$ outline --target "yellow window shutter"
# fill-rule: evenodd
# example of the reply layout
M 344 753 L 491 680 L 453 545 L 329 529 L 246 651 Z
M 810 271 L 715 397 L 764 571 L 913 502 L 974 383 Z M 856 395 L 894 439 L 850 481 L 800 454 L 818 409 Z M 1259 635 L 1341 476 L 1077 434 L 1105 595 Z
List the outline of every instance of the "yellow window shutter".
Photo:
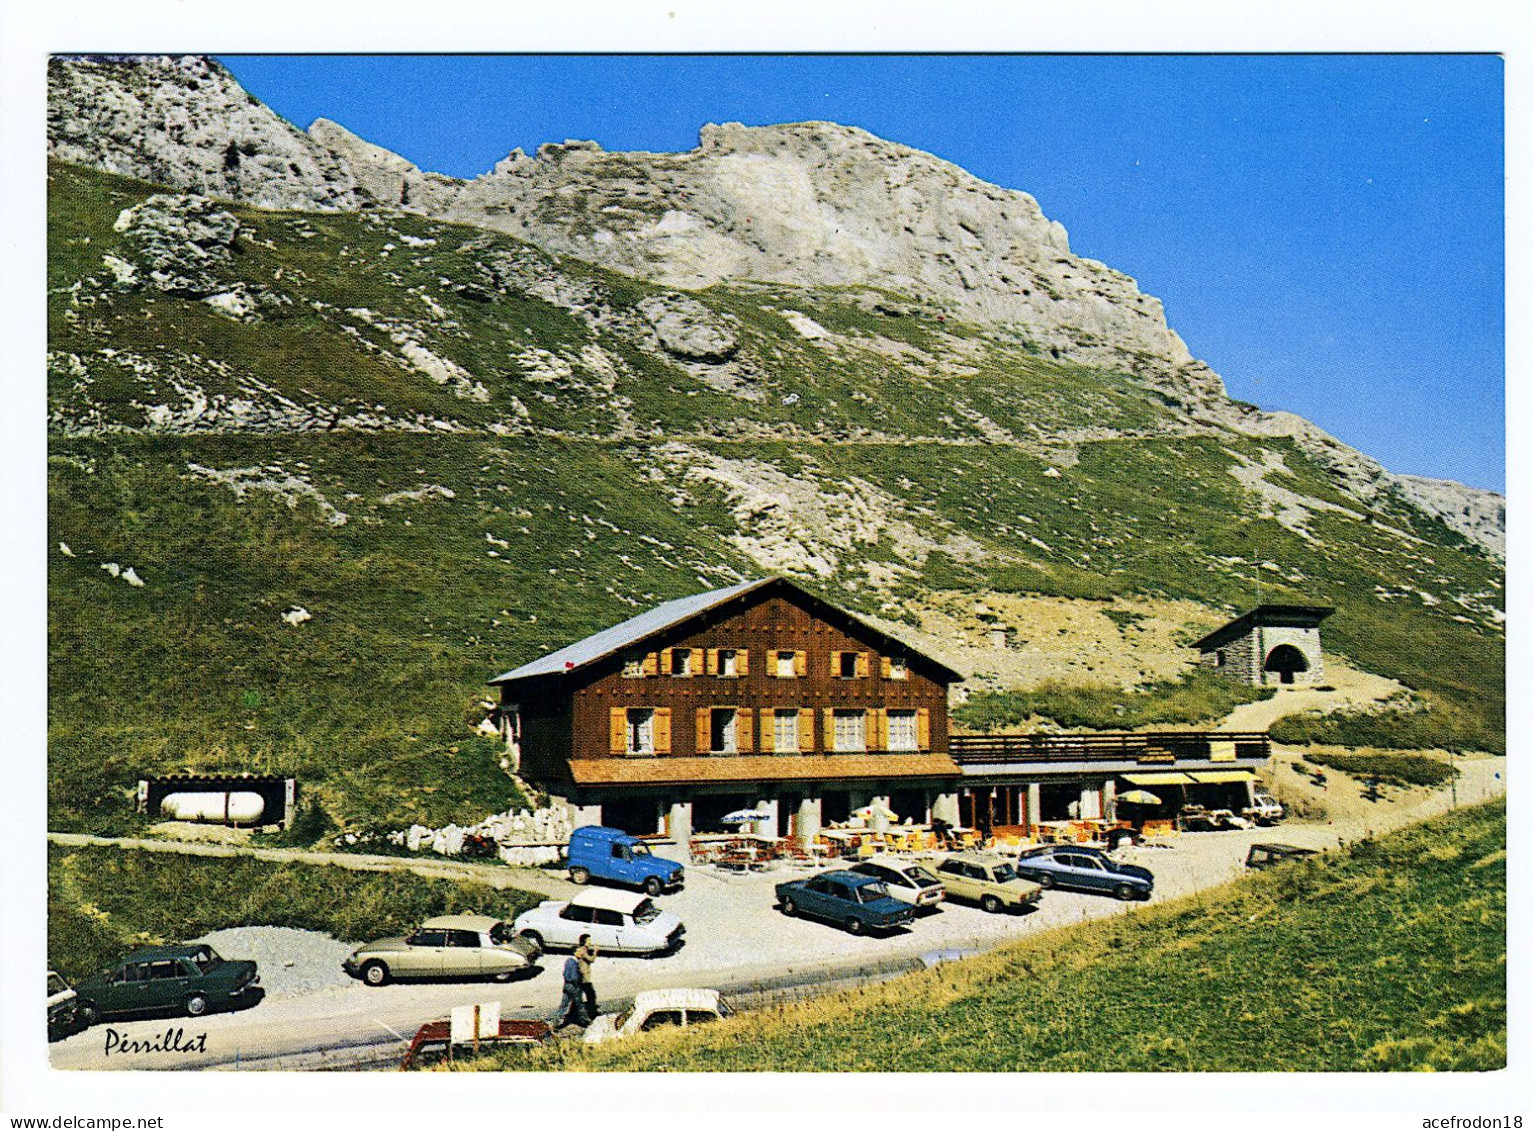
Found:
M 742 708 L 737 710 L 736 725 L 736 747 L 738 752 L 749 753 L 753 751 L 753 743 L 754 711 L 749 708 Z
M 749 649 L 739 649 L 736 653 L 736 672 L 738 676 L 745 676 L 749 674 Z
M 873 740 L 869 747 L 881 751 L 887 751 L 889 747 L 889 731 L 887 710 L 883 708 L 875 708 L 870 711 L 872 723 Z
M 693 648 L 691 651 L 691 657 L 689 667 L 689 674 L 694 675 L 700 674 L 704 669 L 704 649 L 700 648 Z
M 671 753 L 672 733 L 671 707 L 655 708 L 653 720 L 654 746 L 656 754 L 667 754 Z
M 807 673 L 807 653 L 802 650 L 794 651 L 794 674 L 798 677 L 804 677 Z
M 930 749 L 931 744 L 930 727 L 930 708 L 922 707 L 917 709 L 917 744 L 920 749 L 925 750 Z
M 719 674 L 719 665 L 718 661 L 719 657 L 717 649 L 706 649 L 705 671 L 707 675 L 714 676 Z
M 884 655 L 881 659 L 881 674 L 884 679 L 888 679 L 892 678 L 892 658 Z
M 858 678 L 866 678 L 869 674 L 869 653 L 865 652 L 856 652 L 855 669 L 855 673 Z
M 672 654 L 674 649 L 662 649 L 659 653 L 659 670 L 660 674 L 669 676 L 673 670 Z
M 823 711 L 823 730 L 824 748 L 827 753 L 835 753 L 835 733 L 834 710 L 826 707 Z
M 627 713 L 625 708 L 610 708 L 610 741 L 609 748 L 611 754 L 618 755 L 624 754 L 627 749 Z
M 762 753 L 775 753 L 775 714 L 773 710 L 763 708 L 760 713 L 759 717 L 760 737 L 759 748 Z
M 654 652 L 650 652 L 645 655 L 643 663 L 643 674 L 646 676 L 654 676 L 658 674 L 659 668 L 659 661 L 658 654 Z
M 704 707 L 698 707 L 695 712 L 696 739 L 695 748 L 698 754 L 707 753 L 712 749 L 710 708 Z
M 810 708 L 801 708 L 798 713 L 798 735 L 800 752 L 809 753 L 814 750 L 814 711 Z

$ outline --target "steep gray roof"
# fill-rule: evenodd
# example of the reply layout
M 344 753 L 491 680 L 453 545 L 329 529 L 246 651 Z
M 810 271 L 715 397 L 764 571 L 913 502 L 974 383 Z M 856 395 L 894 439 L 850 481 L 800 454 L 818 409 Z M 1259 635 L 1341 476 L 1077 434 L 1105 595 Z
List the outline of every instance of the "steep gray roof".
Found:
M 502 674 L 489 681 L 492 686 L 534 676 L 564 673 L 598 660 L 730 599 L 766 584 L 768 580 L 751 580 L 736 585 L 667 602 L 550 654 Z

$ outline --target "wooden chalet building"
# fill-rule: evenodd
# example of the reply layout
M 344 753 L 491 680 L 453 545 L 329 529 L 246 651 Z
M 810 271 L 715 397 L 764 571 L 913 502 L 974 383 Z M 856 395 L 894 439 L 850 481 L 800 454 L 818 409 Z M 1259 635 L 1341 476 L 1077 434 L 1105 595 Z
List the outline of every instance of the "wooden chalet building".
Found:
M 845 821 L 856 809 L 877 802 L 920 823 L 936 815 L 957 822 L 960 771 L 948 751 L 948 686 L 962 675 L 781 578 L 745 583 L 668 602 L 490 681 L 500 689 L 499 716 L 520 775 L 569 807 L 575 825 L 606 823 L 637 835 L 665 834 L 684 846 L 693 833 L 724 829 L 722 817 L 741 809 L 764 814 L 747 828 L 766 835 L 811 839 L 829 822 Z

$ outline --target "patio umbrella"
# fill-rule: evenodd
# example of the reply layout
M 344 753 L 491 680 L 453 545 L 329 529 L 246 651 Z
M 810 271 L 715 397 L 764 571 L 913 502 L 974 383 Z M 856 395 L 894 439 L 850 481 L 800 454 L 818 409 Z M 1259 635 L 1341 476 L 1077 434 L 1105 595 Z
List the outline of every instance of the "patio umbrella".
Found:
M 738 810 L 725 815 L 718 820 L 720 824 L 741 824 L 758 821 L 770 820 L 770 814 L 746 810 Z
M 1161 798 L 1145 790 L 1137 789 L 1118 795 L 1117 801 L 1141 805 L 1158 805 L 1162 803 Z

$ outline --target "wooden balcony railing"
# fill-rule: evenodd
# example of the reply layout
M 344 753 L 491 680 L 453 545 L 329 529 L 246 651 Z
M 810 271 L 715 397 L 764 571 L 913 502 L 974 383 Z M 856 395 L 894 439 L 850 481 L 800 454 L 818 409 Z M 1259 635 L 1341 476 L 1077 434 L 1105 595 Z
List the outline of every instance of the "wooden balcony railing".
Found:
M 1177 732 L 1099 732 L 1087 734 L 1030 734 L 952 735 L 949 739 L 949 754 L 960 766 L 973 766 L 1051 762 L 1130 761 L 1148 766 L 1173 764 L 1185 760 L 1206 761 L 1228 759 L 1232 744 L 1234 759 L 1262 759 L 1270 756 L 1270 740 L 1267 732 Z

